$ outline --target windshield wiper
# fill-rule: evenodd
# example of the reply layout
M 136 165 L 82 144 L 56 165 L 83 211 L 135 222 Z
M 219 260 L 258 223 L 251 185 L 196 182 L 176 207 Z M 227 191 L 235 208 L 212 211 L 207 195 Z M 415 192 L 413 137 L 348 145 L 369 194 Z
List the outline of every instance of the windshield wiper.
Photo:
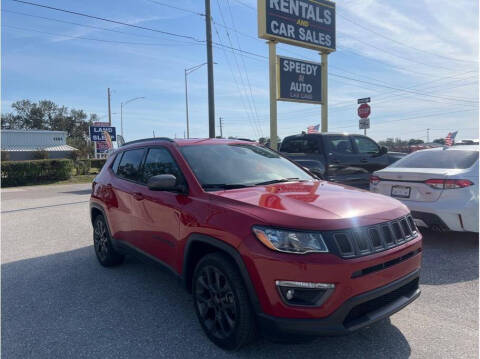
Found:
M 207 189 L 234 189 L 251 187 L 252 186 L 241 184 L 206 184 L 202 185 L 202 188 Z
M 258 183 L 255 184 L 255 186 L 268 185 L 278 183 L 288 182 L 298 180 L 300 179 L 298 177 L 294 177 L 292 178 L 288 178 L 272 180 Z

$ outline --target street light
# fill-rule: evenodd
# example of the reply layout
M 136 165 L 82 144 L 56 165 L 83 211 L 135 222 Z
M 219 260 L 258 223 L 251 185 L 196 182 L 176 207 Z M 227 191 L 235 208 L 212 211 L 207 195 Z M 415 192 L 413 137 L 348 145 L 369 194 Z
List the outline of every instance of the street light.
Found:
M 208 63 L 206 62 L 201 64 L 190 68 L 185 68 L 185 92 L 186 112 L 186 122 L 187 134 L 187 138 L 189 138 L 189 121 L 188 102 L 188 93 L 187 76 L 191 73 L 202 67 Z
M 122 138 L 124 138 L 123 123 L 123 106 L 127 105 L 127 104 L 136 100 L 143 99 L 145 99 L 145 97 L 137 97 L 128 100 L 124 102 L 121 102 L 121 134 Z

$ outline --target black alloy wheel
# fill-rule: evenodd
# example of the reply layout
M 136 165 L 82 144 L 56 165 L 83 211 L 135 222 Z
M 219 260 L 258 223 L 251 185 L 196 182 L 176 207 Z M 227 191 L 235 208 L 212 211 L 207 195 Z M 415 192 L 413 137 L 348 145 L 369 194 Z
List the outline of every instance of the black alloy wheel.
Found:
M 94 230 L 93 235 L 94 247 L 97 258 L 102 265 L 107 267 L 117 265 L 123 262 L 124 257 L 120 254 L 113 248 L 111 243 L 109 231 L 104 218 L 102 215 L 98 215 L 94 221 Z
M 229 258 L 219 253 L 212 253 L 201 259 L 195 270 L 192 286 L 195 308 L 199 321 L 207 336 L 218 346 L 226 350 L 236 350 L 253 340 L 256 331 L 254 318 L 247 292 L 242 279 L 236 267 Z

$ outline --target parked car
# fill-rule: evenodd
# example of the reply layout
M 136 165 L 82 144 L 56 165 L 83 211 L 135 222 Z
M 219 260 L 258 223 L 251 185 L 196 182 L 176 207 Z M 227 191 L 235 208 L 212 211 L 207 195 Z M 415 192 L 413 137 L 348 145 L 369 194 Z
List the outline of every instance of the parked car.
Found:
M 236 140 L 206 139 L 174 140 L 158 138 L 136 141 L 121 147 L 109 159 L 93 183 L 90 205 L 94 247 L 97 258 L 104 267 L 121 264 L 125 254 L 135 254 L 162 264 L 179 277 L 185 287 L 193 296 L 194 307 L 201 326 L 209 338 L 220 347 L 229 350 L 238 349 L 256 337 L 257 330 L 268 337 L 287 338 L 349 333 L 385 318 L 406 306 L 419 296 L 419 274 L 422 248 L 421 237 L 406 206 L 393 199 L 337 184 L 316 180 L 299 166 L 275 152 L 254 143 Z
M 478 161 L 479 157 L 478 146 L 459 146 L 438 148 L 414 152 L 388 167 L 373 174 L 370 181 L 370 188 L 372 192 L 384 194 L 399 199 L 410 208 L 413 216 L 418 225 L 441 231 L 462 231 L 479 232 L 479 226 Z
M 286 137 L 281 143 L 280 152 L 288 158 L 307 168 L 313 173 L 323 179 L 365 189 L 369 188 L 369 179 L 372 172 L 384 168 L 406 155 L 401 153 L 388 153 L 387 147 L 381 147 L 371 138 L 361 135 L 352 135 L 337 133 L 317 133 L 315 134 L 301 134 Z

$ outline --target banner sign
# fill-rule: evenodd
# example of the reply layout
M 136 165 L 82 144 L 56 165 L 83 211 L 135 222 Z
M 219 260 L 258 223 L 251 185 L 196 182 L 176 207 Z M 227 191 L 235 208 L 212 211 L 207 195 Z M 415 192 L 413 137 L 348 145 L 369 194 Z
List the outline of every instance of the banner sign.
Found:
M 322 99 L 321 64 L 287 57 L 277 56 L 277 100 L 320 104 Z
M 95 142 L 96 149 L 96 153 L 100 154 L 104 154 L 109 153 L 110 148 L 109 147 L 106 141 L 97 141 L 99 142 Z
M 109 134 L 112 141 L 116 141 L 116 129 L 115 127 L 105 126 L 90 126 L 90 138 L 92 142 L 106 141 L 106 136 L 105 138 L 104 131 L 105 131 Z
M 316 50 L 325 50 L 331 52 L 335 51 L 336 47 L 336 32 L 335 3 L 325 0 L 258 0 L 258 37 L 269 40 L 273 40 Z

